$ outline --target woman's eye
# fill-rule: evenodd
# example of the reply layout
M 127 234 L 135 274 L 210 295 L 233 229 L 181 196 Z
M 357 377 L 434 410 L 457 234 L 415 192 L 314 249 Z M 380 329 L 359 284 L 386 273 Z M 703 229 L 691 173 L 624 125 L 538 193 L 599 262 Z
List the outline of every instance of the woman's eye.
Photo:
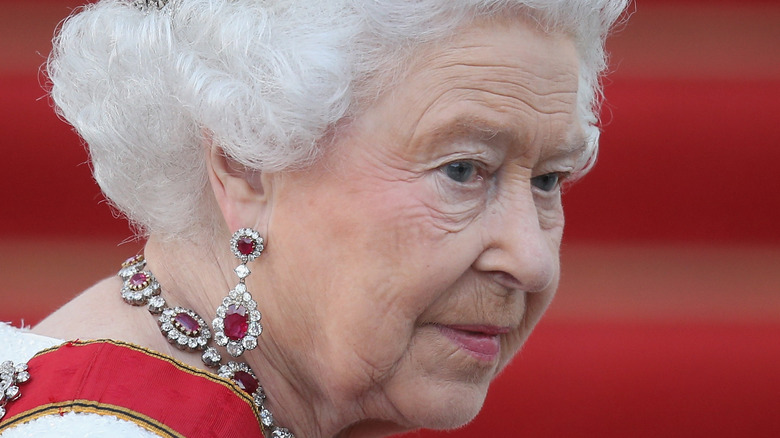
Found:
M 465 183 L 471 180 L 476 172 L 476 167 L 473 163 L 466 161 L 460 161 L 451 163 L 445 165 L 443 169 L 447 176 L 454 181 L 461 183 Z
M 560 175 L 554 172 L 546 174 L 537 176 L 532 178 L 531 182 L 533 186 L 545 192 L 549 192 L 554 190 L 558 185 L 560 179 Z

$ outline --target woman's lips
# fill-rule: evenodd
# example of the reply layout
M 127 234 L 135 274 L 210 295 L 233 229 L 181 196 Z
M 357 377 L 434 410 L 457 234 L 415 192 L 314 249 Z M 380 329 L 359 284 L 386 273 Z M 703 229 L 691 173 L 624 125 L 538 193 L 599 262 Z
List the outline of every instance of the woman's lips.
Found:
M 436 326 L 442 334 L 454 343 L 465 350 L 473 356 L 486 361 L 492 361 L 496 359 L 500 351 L 499 335 L 504 334 L 509 332 L 509 328 L 483 325 L 437 325 Z

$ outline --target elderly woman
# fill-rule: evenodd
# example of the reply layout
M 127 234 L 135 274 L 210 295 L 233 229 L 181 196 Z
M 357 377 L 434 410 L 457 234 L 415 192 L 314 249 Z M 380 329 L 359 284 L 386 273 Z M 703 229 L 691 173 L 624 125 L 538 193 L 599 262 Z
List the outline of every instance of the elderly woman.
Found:
M 435 0 L 401 1 L 202 0 L 146 1 L 103 0 L 70 17 L 60 29 L 48 67 L 56 107 L 88 143 L 96 179 L 110 201 L 148 237 L 143 253 L 124 262 L 117 276 L 99 282 L 29 331 L 0 327 L 3 394 L 0 431 L 5 436 L 82 436 L 100 432 L 119 437 L 181 436 L 376 437 L 419 428 L 455 428 L 471 420 L 480 410 L 490 382 L 521 347 L 552 299 L 558 283 L 562 231 L 561 182 L 579 177 L 593 162 L 597 146 L 596 109 L 605 35 L 625 7 L 624 0 Z

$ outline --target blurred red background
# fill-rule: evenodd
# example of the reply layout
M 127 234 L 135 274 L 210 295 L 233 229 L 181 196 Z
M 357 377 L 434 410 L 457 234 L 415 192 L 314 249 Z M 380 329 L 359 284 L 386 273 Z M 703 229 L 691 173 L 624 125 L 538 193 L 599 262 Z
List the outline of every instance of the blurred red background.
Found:
M 780 173 L 776 169 L 780 160 L 780 5 L 775 1 L 681 1 L 639 0 L 630 19 L 610 40 L 612 74 L 605 80 L 604 130 L 598 166 L 584 179 L 566 190 L 567 229 L 562 251 L 563 279 L 557 299 L 525 349 L 491 389 L 484 412 L 467 428 L 455 433 L 420 433 L 413 436 L 654 437 L 780 437 L 780 249 Z M 91 178 L 84 147 L 68 125 L 57 118 L 43 89 L 45 78 L 38 70 L 49 50 L 53 28 L 81 1 L 67 0 L 0 0 L 0 152 L 5 161 L 0 176 L 0 321 L 34 323 L 96 280 L 112 274 L 120 261 L 140 248 L 124 220 L 115 218 Z

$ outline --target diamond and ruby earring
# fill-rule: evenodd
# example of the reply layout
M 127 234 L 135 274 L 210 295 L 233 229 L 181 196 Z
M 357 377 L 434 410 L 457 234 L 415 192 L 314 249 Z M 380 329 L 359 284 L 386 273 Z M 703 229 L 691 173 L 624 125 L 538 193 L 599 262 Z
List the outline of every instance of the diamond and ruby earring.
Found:
M 246 264 L 261 255 L 264 248 L 262 239 L 256 231 L 250 228 L 242 228 L 234 233 L 231 240 L 231 247 L 233 254 L 242 262 L 234 269 L 240 281 L 224 299 L 216 311 L 216 317 L 212 323 L 215 343 L 226 348 L 231 357 L 239 357 L 246 350 L 251 350 L 257 347 L 257 338 L 262 333 L 261 316 L 256 303 L 247 289 L 245 280 L 251 272 Z

